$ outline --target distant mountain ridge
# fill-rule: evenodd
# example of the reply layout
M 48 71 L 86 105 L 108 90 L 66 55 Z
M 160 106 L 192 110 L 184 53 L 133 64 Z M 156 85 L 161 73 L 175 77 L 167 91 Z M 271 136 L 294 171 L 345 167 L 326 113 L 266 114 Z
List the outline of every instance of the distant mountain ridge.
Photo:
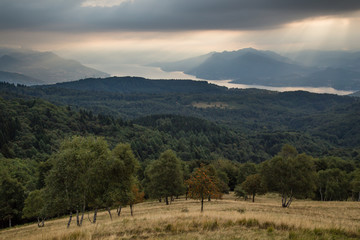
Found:
M 23 77 L 21 84 L 31 85 L 45 83 L 52 83 L 70 81 L 76 80 L 89 77 L 109 77 L 109 74 L 87 67 L 74 60 L 64 59 L 51 52 L 39 52 L 31 50 L 22 49 L 0 48 L 0 71 L 17 74 L 20 74 L 29 78 L 29 82 Z M 9 78 L 7 82 L 18 83 L 10 78 Z M 7 79 L 3 77 L 2 80 Z M 38 81 L 34 81 L 35 78 Z
M 252 85 L 260 85 L 282 87 L 330 87 L 341 90 L 360 90 L 360 53 L 355 53 L 340 51 L 327 52 L 323 51 L 305 51 L 297 53 L 288 54 L 284 56 L 271 51 L 263 51 L 250 48 L 246 48 L 237 51 L 227 52 L 215 52 L 197 57 L 176 62 L 161 64 L 157 65 L 164 71 L 182 71 L 187 74 L 195 76 L 198 78 L 210 80 L 231 80 L 236 83 Z
M 259 51 L 249 48 L 251 49 L 244 49 L 239 51 L 229 52 L 215 53 L 199 66 L 189 71 L 186 71 L 187 74 L 194 75 L 199 78 L 214 80 L 223 79 L 250 79 L 253 81 L 267 81 L 271 79 L 293 75 L 297 75 L 302 74 L 308 70 L 303 67 L 299 66 L 291 62 L 291 60 L 269 51 Z

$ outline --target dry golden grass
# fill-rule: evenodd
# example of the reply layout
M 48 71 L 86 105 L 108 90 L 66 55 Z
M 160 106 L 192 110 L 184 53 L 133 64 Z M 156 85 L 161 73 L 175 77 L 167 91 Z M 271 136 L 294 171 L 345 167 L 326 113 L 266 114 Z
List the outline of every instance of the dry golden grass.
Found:
M 167 206 L 163 203 L 151 201 L 135 205 L 135 216 L 131 217 L 128 208 L 123 210 L 121 217 L 114 216 L 112 222 L 106 212 L 100 212 L 97 224 L 91 224 L 87 219 L 82 227 L 77 227 L 74 221 L 70 228 L 66 229 L 67 217 L 47 222 L 44 228 L 38 228 L 36 224 L 27 225 L 0 231 L 0 239 L 24 239 L 28 240 L 49 239 L 57 240 L 74 239 L 360 239 L 360 203 L 354 202 L 336 202 L 294 201 L 290 208 L 285 209 L 280 207 L 281 199 L 273 194 L 257 198 L 255 203 L 247 202 L 242 200 L 236 201 L 233 195 L 226 195 L 223 200 L 214 200 L 204 204 L 204 213 L 200 213 L 200 205 L 199 201 L 180 199 Z

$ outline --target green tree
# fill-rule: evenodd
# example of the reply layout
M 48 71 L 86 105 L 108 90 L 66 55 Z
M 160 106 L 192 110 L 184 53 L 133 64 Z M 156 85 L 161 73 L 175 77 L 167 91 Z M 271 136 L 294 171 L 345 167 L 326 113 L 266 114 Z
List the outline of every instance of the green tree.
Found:
M 37 218 L 38 223 L 38 227 L 44 227 L 44 222 L 46 218 L 46 212 L 44 198 L 44 189 L 40 190 L 35 190 L 31 192 L 30 193 L 26 199 L 24 205 L 23 213 L 23 217 L 28 219 Z
M 8 226 L 11 227 L 13 219 L 18 220 L 21 218 L 22 210 L 25 197 L 24 190 L 23 186 L 17 180 L 13 178 L 8 174 L 6 169 L 0 169 L 0 216 L 2 217 L 1 221 L 8 221 Z
M 255 196 L 256 194 L 260 194 L 265 192 L 265 189 L 263 185 L 262 178 L 260 174 L 252 174 L 254 175 L 249 175 L 243 183 L 241 184 L 242 188 L 247 194 L 252 195 L 252 202 L 256 201 L 255 200 Z
M 216 181 L 213 177 L 207 166 L 202 165 L 201 167 L 196 169 L 191 176 L 186 182 L 188 186 L 189 192 L 188 194 L 190 198 L 195 199 L 199 199 L 201 202 L 201 212 L 203 212 L 203 205 L 204 199 L 209 197 L 210 196 L 215 198 L 219 198 L 221 197 L 221 193 L 218 188 Z
M 245 190 L 241 187 L 243 186 L 239 184 L 235 186 L 234 193 L 237 198 L 245 197 L 244 198 L 246 201 L 247 197 Z
M 220 179 L 226 179 L 226 185 L 228 186 L 229 190 L 233 191 L 237 183 L 238 171 L 238 165 L 232 161 L 223 159 L 219 159 L 221 160 L 217 160 L 214 164 L 214 166 L 217 170 L 217 174 Z M 224 173 L 226 177 L 221 177 L 223 176 L 219 175 Z M 227 191 L 223 191 L 227 193 L 228 193 L 228 189 Z
M 349 183 L 348 177 L 345 171 L 343 171 L 337 168 L 331 168 L 333 169 L 328 169 L 319 171 L 318 174 L 318 187 L 321 201 L 344 200 L 348 199 L 348 190 L 349 192 L 351 187 Z
M 289 207 L 292 202 L 294 197 L 301 198 L 310 197 L 316 188 L 315 181 L 316 176 L 313 158 L 305 154 L 298 154 L 295 148 L 289 145 L 285 145 L 277 156 L 263 163 L 261 175 L 264 177 L 264 182 L 268 190 L 280 193 L 282 197 L 282 207 Z
M 247 176 L 252 175 L 258 173 L 257 166 L 255 163 L 249 162 L 245 162 L 247 163 L 240 164 L 238 168 L 237 181 L 238 185 L 239 184 L 243 183 L 246 179 Z
M 138 182 L 135 176 L 137 171 L 140 166 L 138 161 L 135 156 L 129 144 L 118 144 L 112 151 L 113 160 L 109 168 L 108 179 L 109 181 L 107 190 L 105 196 L 104 200 L 108 210 L 110 217 L 112 216 L 110 211 L 111 207 L 116 206 L 118 216 L 120 216 L 122 206 L 129 204 L 134 198 L 133 187 Z
M 53 166 L 46 179 L 46 202 L 49 206 L 50 212 L 54 214 L 64 213 L 66 211 L 70 212 L 68 226 L 69 228 L 74 210 L 78 212 L 82 210 L 82 215 L 81 220 L 77 219 L 78 225 L 82 224 L 84 211 L 87 204 L 95 208 L 94 221 L 96 221 L 96 216 L 97 208 L 103 205 L 103 196 L 108 179 L 108 168 L 110 164 L 110 153 L 106 141 L 101 138 L 89 137 L 73 137 L 72 139 L 66 140 L 62 143 L 59 151 L 52 155 L 51 161 Z
M 353 178 L 351 182 L 351 188 L 353 193 L 356 197 L 357 201 L 360 201 L 360 169 L 356 169 L 352 174 Z
M 180 159 L 177 158 L 175 153 L 171 150 L 167 150 L 160 155 L 159 159 L 152 162 L 147 168 L 145 172 L 147 182 L 145 187 L 149 195 L 154 198 L 160 198 L 164 197 L 167 205 L 169 204 L 169 197 L 173 196 L 177 196 L 184 193 L 185 189 L 183 179 L 183 175 L 181 163 Z

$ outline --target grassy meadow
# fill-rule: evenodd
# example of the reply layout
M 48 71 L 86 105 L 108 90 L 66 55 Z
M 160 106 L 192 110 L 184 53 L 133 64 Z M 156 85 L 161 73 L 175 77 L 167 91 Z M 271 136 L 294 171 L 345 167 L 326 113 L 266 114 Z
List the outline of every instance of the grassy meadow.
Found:
M 17 239 L 32 240 L 46 239 L 59 240 L 92 239 L 230 239 L 360 239 L 360 202 L 320 202 L 304 200 L 295 200 L 290 207 L 285 209 L 281 207 L 281 199 L 276 195 L 258 196 L 255 203 L 236 199 L 232 194 L 224 196 L 222 200 L 214 200 L 204 203 L 204 212 L 200 213 L 200 202 L 193 200 L 177 199 L 168 206 L 157 201 L 149 201 L 135 205 L 133 218 L 131 217 L 129 207 L 123 209 L 120 217 L 116 216 L 116 211 L 112 210 L 113 220 L 111 221 L 107 212 L 99 212 L 97 224 L 91 224 L 87 219 L 87 213 L 82 227 L 76 226 L 76 221 L 74 217 L 70 229 L 66 229 L 67 217 L 45 222 L 45 227 L 39 229 L 36 224 L 29 224 L 8 229 L 0 230 L 0 240 L 13 240 Z

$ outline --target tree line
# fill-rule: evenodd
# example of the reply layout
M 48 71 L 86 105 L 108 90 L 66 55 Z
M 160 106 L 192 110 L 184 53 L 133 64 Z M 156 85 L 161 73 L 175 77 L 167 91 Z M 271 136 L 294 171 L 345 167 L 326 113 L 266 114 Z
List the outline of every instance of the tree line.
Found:
M 10 159 L 1 157 L 0 185 L 0 211 L 2 228 L 25 221 L 37 220 L 39 228 L 45 225 L 45 219 L 65 215 L 69 216 L 68 227 L 75 215 L 78 227 L 82 225 L 86 212 L 93 211 L 93 216 L 86 219 L 96 224 L 98 209 L 106 210 L 112 219 L 112 209 L 116 209 L 116 214 L 120 216 L 122 207 L 130 206 L 132 215 L 134 205 L 146 199 L 156 199 L 165 204 L 169 204 L 180 196 L 200 200 L 202 212 L 204 208 L 204 201 L 209 201 L 213 198 L 219 198 L 233 190 L 238 197 L 251 198 L 254 202 L 256 195 L 268 192 L 275 192 L 281 195 L 282 201 L 278 206 L 289 207 L 295 199 L 308 198 L 321 201 L 346 200 L 360 200 L 360 169 L 355 163 L 332 157 L 317 159 L 303 153 L 299 154 L 295 148 L 289 145 L 284 145 L 281 151 L 274 157 L 262 163 L 258 164 L 248 162 L 241 164 L 229 160 L 219 159 L 215 161 L 182 161 L 173 150 L 167 150 L 161 153 L 158 159 L 150 161 L 146 164 L 140 163 L 136 158 L 129 144 L 118 144 L 111 150 L 105 138 L 90 136 L 86 137 L 76 136 L 62 141 L 60 149 L 52 154 L 47 162 L 40 167 L 34 163 L 26 164 L 19 159 Z M 35 171 L 38 166 L 42 171 Z

